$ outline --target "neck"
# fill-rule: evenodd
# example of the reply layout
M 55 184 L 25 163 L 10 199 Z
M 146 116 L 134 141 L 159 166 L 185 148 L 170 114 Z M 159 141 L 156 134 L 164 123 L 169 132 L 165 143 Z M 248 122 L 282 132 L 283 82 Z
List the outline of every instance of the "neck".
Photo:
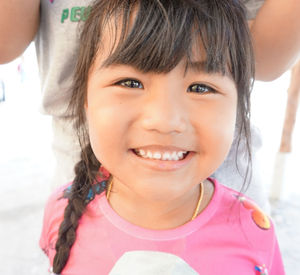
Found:
M 153 200 L 145 198 L 131 192 L 127 192 L 121 188 L 118 188 L 118 185 L 113 184 L 109 198 L 109 202 L 114 210 L 123 218 L 131 223 L 145 228 L 158 230 L 175 228 L 188 222 L 192 219 L 198 204 L 200 193 L 200 186 L 197 185 L 182 196 L 178 198 L 167 199 L 163 200 Z M 213 189 L 209 188 L 210 189 L 205 188 L 209 185 L 206 180 L 204 189 L 203 199 L 198 212 L 199 213 L 206 207 L 213 193 Z

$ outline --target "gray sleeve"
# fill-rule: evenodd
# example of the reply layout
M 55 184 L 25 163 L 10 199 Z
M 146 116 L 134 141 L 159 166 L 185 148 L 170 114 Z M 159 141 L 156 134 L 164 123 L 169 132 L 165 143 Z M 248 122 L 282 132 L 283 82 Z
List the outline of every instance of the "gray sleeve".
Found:
M 246 8 L 247 12 L 247 19 L 250 20 L 255 18 L 258 11 L 264 3 L 264 0 L 242 0 Z

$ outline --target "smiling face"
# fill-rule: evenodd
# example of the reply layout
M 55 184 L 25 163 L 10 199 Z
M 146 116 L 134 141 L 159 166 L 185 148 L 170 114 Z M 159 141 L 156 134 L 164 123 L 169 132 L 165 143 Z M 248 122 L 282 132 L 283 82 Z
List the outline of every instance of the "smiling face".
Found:
M 110 48 L 109 39 L 103 38 L 104 43 L 102 49 L 90 71 L 87 90 L 86 113 L 91 144 L 95 155 L 105 168 L 114 176 L 114 187 L 126 190 L 146 199 L 155 200 L 164 200 L 179 197 L 190 190 L 213 173 L 223 161 L 229 151 L 233 137 L 236 115 L 237 93 L 234 81 L 228 76 L 215 73 L 210 74 L 206 73 L 197 66 L 190 66 L 186 69 L 184 60 L 180 62 L 174 69 L 167 73 L 142 72 L 129 65 L 123 64 L 112 64 L 108 66 L 103 66 L 103 62 L 107 59 Z
M 139 0 L 137 5 L 132 2 L 128 8 L 126 2 L 118 1 L 99 1 L 92 10 L 81 36 L 81 44 L 73 88 L 74 92 L 71 104 L 78 119 L 77 126 L 79 133 L 87 121 L 90 141 L 94 152 L 101 164 L 114 176 L 114 190 L 135 194 L 145 198 L 163 200 L 180 196 L 197 185 L 215 171 L 225 158 L 232 142 L 237 108 L 240 116 L 240 136 L 247 136 L 250 82 L 253 65 L 251 45 L 246 23 L 242 10 L 235 6 L 236 2 L 218 1 L 218 5 L 209 1 L 196 7 L 189 2 L 177 1 L 164 2 L 163 6 L 154 1 Z M 83 133 L 82 144 L 88 144 L 87 136 Z M 237 21 L 229 20 L 231 12 Z

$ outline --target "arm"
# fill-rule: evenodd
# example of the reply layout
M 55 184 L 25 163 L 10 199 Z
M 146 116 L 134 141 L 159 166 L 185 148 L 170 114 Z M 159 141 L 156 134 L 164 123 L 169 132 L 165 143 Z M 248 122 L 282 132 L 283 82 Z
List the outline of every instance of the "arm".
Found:
M 295 63 L 298 58 L 298 53 L 300 53 L 300 0 L 266 0 L 264 4 L 258 13 L 250 28 L 252 35 L 254 47 L 256 63 L 256 79 L 267 81 L 273 80 L 278 77 Z
M 33 39 L 37 31 L 39 24 L 39 12 L 40 0 L 1 0 L 0 3 L 0 64 L 9 62 L 20 55 L 26 48 Z

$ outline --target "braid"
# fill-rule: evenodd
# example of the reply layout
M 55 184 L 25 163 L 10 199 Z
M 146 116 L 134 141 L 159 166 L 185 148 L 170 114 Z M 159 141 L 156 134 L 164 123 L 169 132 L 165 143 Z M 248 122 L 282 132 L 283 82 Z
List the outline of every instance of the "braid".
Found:
M 81 154 L 81 160 L 75 165 L 75 178 L 71 187 L 68 204 L 65 209 L 64 214 L 64 219 L 59 227 L 58 238 L 55 248 L 56 249 L 56 253 L 53 264 L 53 272 L 57 274 L 61 273 L 68 260 L 71 248 L 75 242 L 76 236 L 76 230 L 78 226 L 78 222 L 82 215 L 88 203 L 86 201 L 89 191 L 93 187 L 93 183 L 99 170 L 100 164 L 93 152 L 89 143 Z

